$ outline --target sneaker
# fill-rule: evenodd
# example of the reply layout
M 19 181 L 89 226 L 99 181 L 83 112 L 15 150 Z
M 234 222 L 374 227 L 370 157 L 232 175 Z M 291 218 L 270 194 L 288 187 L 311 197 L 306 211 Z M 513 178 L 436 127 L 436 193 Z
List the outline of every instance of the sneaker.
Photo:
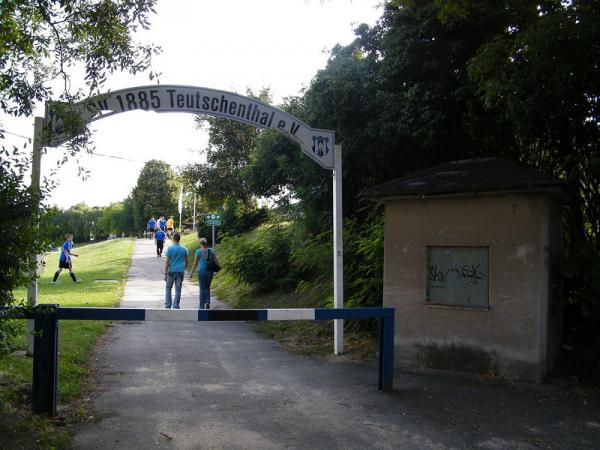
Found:
M 83 280 L 79 278 L 74 282 L 79 283 L 83 282 L 81 281 Z
M 52 285 L 56 285 L 57 283 L 57 281 L 52 281 L 52 283 L 51 281 Z

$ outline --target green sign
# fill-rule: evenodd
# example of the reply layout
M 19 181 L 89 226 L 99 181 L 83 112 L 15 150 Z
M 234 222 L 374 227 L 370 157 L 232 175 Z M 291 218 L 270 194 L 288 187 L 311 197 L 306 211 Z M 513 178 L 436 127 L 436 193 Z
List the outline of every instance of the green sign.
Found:
M 221 218 L 220 214 L 207 213 L 204 217 L 204 221 L 205 225 L 221 226 Z

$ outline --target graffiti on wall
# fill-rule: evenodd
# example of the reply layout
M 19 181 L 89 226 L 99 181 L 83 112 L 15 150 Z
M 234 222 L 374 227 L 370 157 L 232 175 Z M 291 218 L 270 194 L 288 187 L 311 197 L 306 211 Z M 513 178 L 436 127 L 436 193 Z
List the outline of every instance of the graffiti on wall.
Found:
M 460 306 L 487 307 L 489 302 L 488 279 L 488 247 L 428 247 L 427 264 L 427 301 L 436 304 Z

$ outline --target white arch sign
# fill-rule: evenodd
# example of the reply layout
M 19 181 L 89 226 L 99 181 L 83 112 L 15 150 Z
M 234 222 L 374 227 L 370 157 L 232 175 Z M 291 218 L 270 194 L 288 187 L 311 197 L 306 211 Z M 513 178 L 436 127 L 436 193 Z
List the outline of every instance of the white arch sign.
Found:
M 172 85 L 154 85 L 136 87 L 114 91 L 99 95 L 68 106 L 70 112 L 74 112 L 87 123 L 119 113 L 135 110 L 153 111 L 158 113 L 183 112 L 216 116 L 229 119 L 259 128 L 268 128 L 277 130 L 295 140 L 299 143 L 303 152 L 324 168 L 334 169 L 334 158 L 335 136 L 332 130 L 315 129 L 280 109 L 234 93 L 200 87 Z M 44 142 L 46 146 L 58 146 L 70 139 L 63 131 L 62 122 L 57 107 L 64 107 L 64 103 L 51 103 L 47 103 L 44 125 L 51 133 L 52 139 L 48 142 Z

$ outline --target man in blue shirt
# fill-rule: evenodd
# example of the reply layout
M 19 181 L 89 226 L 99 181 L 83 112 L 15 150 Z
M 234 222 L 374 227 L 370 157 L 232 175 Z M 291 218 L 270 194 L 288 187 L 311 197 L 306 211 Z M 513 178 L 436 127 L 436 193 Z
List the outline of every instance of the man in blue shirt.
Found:
M 156 244 L 157 250 L 157 257 L 161 257 L 162 255 L 164 240 L 166 236 L 164 231 L 163 231 L 159 229 L 155 232 L 154 236 Z
M 154 216 L 153 216 L 148 220 L 147 225 L 147 231 L 149 234 L 149 238 L 152 239 L 153 237 L 156 224 L 156 222 Z
M 158 228 L 164 232 L 166 232 L 166 219 L 163 217 L 165 216 L 161 216 L 158 221 Z
M 75 274 L 72 270 L 71 256 L 77 256 L 79 255 L 71 252 L 73 241 L 73 235 L 69 233 L 66 236 L 66 240 L 62 245 L 60 254 L 59 259 L 59 269 L 55 272 L 52 284 L 56 284 L 59 275 L 63 269 L 68 269 L 73 282 L 79 283 L 82 280 L 77 278 Z
M 180 233 L 174 233 L 173 238 L 173 244 L 168 248 L 166 253 L 165 276 L 166 285 L 165 308 L 170 309 L 172 305 L 174 309 L 179 309 L 181 291 L 185 268 L 187 264 L 188 253 L 187 249 L 179 244 L 180 240 Z M 175 283 L 175 297 L 172 302 L 172 287 Z

